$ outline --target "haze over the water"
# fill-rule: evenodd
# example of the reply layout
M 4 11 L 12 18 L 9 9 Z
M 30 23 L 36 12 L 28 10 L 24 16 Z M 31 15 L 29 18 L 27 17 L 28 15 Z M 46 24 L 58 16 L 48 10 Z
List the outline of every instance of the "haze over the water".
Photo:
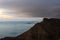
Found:
M 38 21 L 41 17 L 49 17 L 60 18 L 60 0 L 0 0 L 0 19 L 4 21 L 5 20 L 25 20 L 26 19 L 31 20 L 29 18 L 36 20 L 36 17 Z

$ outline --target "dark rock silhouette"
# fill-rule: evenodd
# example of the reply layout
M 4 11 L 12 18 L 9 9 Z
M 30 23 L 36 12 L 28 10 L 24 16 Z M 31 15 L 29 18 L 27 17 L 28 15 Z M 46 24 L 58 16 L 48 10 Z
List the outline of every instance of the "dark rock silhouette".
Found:
M 1 40 L 60 40 L 60 19 L 52 18 L 49 19 L 45 18 L 44 18 L 42 22 L 36 24 L 30 29 L 22 34 L 15 37 L 8 37 L 0 39 Z

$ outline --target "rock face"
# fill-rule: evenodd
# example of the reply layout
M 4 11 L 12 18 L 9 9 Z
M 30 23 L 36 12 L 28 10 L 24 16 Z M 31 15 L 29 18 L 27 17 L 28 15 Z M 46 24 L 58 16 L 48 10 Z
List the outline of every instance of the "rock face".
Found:
M 32 28 L 22 34 L 17 36 L 18 37 L 8 37 L 0 39 L 1 40 L 60 40 L 60 19 L 51 18 L 51 19 L 44 18 L 42 22 L 40 23 L 35 24 Z

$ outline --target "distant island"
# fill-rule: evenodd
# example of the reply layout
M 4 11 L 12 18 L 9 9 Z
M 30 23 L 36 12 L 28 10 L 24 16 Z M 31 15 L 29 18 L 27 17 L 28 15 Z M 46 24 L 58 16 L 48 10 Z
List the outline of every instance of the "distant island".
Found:
M 38 23 L 35 24 L 32 28 L 20 35 L 18 35 L 15 37 L 9 37 L 1 38 L 0 40 L 60 40 L 60 19 L 54 18 L 49 18 L 51 19 L 45 18 L 44 18 L 42 22 Z M 29 24 L 30 24 L 30 23 L 29 22 Z

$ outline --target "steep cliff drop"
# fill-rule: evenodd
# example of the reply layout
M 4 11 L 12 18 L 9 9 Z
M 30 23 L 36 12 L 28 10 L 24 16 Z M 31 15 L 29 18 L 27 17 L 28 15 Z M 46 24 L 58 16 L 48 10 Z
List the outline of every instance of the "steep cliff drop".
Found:
M 42 22 L 36 24 L 30 29 L 22 34 L 17 36 L 18 37 L 8 37 L 0 39 L 1 40 L 60 40 L 60 19 L 50 18 L 51 19 L 45 18 L 44 18 Z

